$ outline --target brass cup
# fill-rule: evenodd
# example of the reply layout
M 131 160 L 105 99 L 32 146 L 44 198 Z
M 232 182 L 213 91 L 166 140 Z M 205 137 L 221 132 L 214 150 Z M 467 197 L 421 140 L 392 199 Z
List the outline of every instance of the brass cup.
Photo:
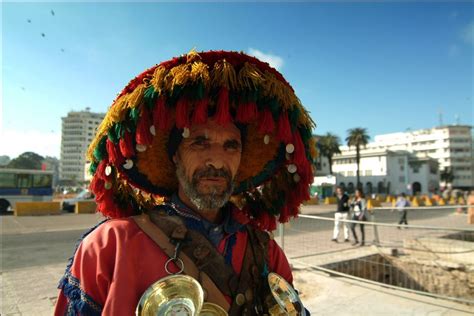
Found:
M 271 271 L 268 276 L 268 281 L 272 295 L 278 305 L 273 306 L 270 310 L 270 315 L 280 315 L 301 316 L 305 316 L 306 312 L 300 299 L 297 293 L 289 283 L 281 276 Z
M 199 315 L 200 316 L 228 316 L 228 313 L 221 307 L 219 305 L 207 302 L 206 301 L 203 305 L 203 306 Z
M 171 275 L 161 279 L 151 285 L 144 293 L 140 299 L 136 311 L 136 316 L 172 316 L 176 315 L 183 316 L 198 316 L 203 306 L 204 294 L 201 285 L 192 277 L 185 275 Z

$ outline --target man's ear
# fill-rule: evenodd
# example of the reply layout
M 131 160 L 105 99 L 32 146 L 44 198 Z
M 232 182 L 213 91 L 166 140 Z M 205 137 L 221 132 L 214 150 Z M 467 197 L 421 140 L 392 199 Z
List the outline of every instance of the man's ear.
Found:
M 173 163 L 176 165 L 178 158 L 177 159 L 177 154 L 174 154 L 172 158 Z

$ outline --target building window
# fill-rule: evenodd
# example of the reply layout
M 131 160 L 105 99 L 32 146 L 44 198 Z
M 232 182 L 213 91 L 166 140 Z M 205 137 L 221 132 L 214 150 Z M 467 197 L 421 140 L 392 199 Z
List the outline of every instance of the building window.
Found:
M 354 171 L 348 171 L 347 174 L 347 176 L 354 176 Z
M 366 170 L 365 173 L 366 176 L 372 176 L 372 170 Z
M 405 177 L 404 176 L 400 176 L 399 178 L 399 182 L 404 183 L 405 181 Z

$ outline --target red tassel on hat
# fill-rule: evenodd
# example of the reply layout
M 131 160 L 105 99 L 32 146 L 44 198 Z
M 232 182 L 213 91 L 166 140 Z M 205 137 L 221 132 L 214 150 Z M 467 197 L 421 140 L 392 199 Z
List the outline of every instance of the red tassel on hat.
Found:
M 152 144 L 153 138 L 153 136 L 150 131 L 151 123 L 150 115 L 149 111 L 146 106 L 142 106 L 141 109 L 141 114 L 137 125 L 136 136 L 136 140 L 137 144 L 148 145 Z
M 285 110 L 279 117 L 278 122 L 278 137 L 283 143 L 287 144 L 292 142 L 292 137 L 291 128 L 289 123 L 288 114 Z
M 288 206 L 283 206 L 280 212 L 279 218 L 279 222 L 281 223 L 285 223 L 289 221 L 290 216 L 290 212 Z
M 259 127 L 259 132 L 263 134 L 271 134 L 275 128 L 275 124 L 271 111 L 267 109 L 266 109 L 260 114 Z
M 189 115 L 188 110 L 189 106 L 189 101 L 185 98 L 180 98 L 177 103 L 176 108 L 176 127 L 180 129 L 185 127 L 189 127 L 190 126 L 189 119 Z
M 120 151 L 114 143 L 108 139 L 107 139 L 106 143 L 106 147 L 108 154 L 109 159 L 109 163 L 110 163 L 117 166 L 118 165 L 119 165 L 124 162 L 123 156 L 122 156 Z
M 244 103 L 239 106 L 237 110 L 236 116 L 236 120 L 237 122 L 246 124 L 256 119 L 258 115 L 257 106 L 255 102 L 247 102 L 249 103 Z
M 133 145 L 133 141 L 131 132 L 125 131 L 124 135 L 119 141 L 119 145 L 120 151 L 123 157 L 128 158 L 135 156 L 135 149 Z
M 208 114 L 208 100 L 207 98 L 203 98 L 203 99 L 196 101 L 192 119 L 192 123 L 195 124 L 202 124 L 206 123 Z
M 294 151 L 293 155 L 293 159 L 294 163 L 298 166 L 303 166 L 307 160 L 305 153 L 305 150 L 304 145 L 302 141 L 300 133 L 299 133 L 297 129 L 293 134 L 293 144 L 295 148 Z
M 219 92 L 216 115 L 215 114 L 216 122 L 219 124 L 224 125 L 230 122 L 231 122 L 230 108 L 229 101 L 229 92 L 227 88 L 223 87 L 222 87 Z
M 156 99 L 154 114 L 153 118 L 154 126 L 163 131 L 167 131 L 169 127 L 169 119 L 168 115 L 169 115 L 166 105 L 166 102 L 165 97 L 162 96 Z

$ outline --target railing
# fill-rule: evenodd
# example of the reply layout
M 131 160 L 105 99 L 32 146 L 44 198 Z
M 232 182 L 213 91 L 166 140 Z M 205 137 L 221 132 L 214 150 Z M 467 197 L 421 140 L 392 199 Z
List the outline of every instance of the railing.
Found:
M 455 212 L 467 206 L 457 205 L 442 207 L 420 207 L 408 209 L 408 223 L 415 221 L 416 225 L 398 225 L 399 211 L 389 212 L 394 208 L 378 208 L 369 216 L 369 220 L 364 222 L 348 220 L 342 222 L 348 225 L 355 224 L 356 233 L 361 241 L 360 224 L 364 224 L 365 238 L 365 246 L 352 245 L 354 239 L 349 228 L 349 242 L 344 242 L 344 228 L 340 229 L 339 242 L 332 242 L 334 220 L 332 212 L 325 212 L 323 216 L 307 215 L 300 215 L 298 219 L 289 224 L 280 225 L 277 236 L 278 241 L 292 263 L 300 264 L 333 274 L 342 275 L 366 282 L 379 284 L 397 289 L 470 304 L 474 304 L 474 293 L 471 288 L 474 281 L 474 231 L 466 222 L 466 217 Z

